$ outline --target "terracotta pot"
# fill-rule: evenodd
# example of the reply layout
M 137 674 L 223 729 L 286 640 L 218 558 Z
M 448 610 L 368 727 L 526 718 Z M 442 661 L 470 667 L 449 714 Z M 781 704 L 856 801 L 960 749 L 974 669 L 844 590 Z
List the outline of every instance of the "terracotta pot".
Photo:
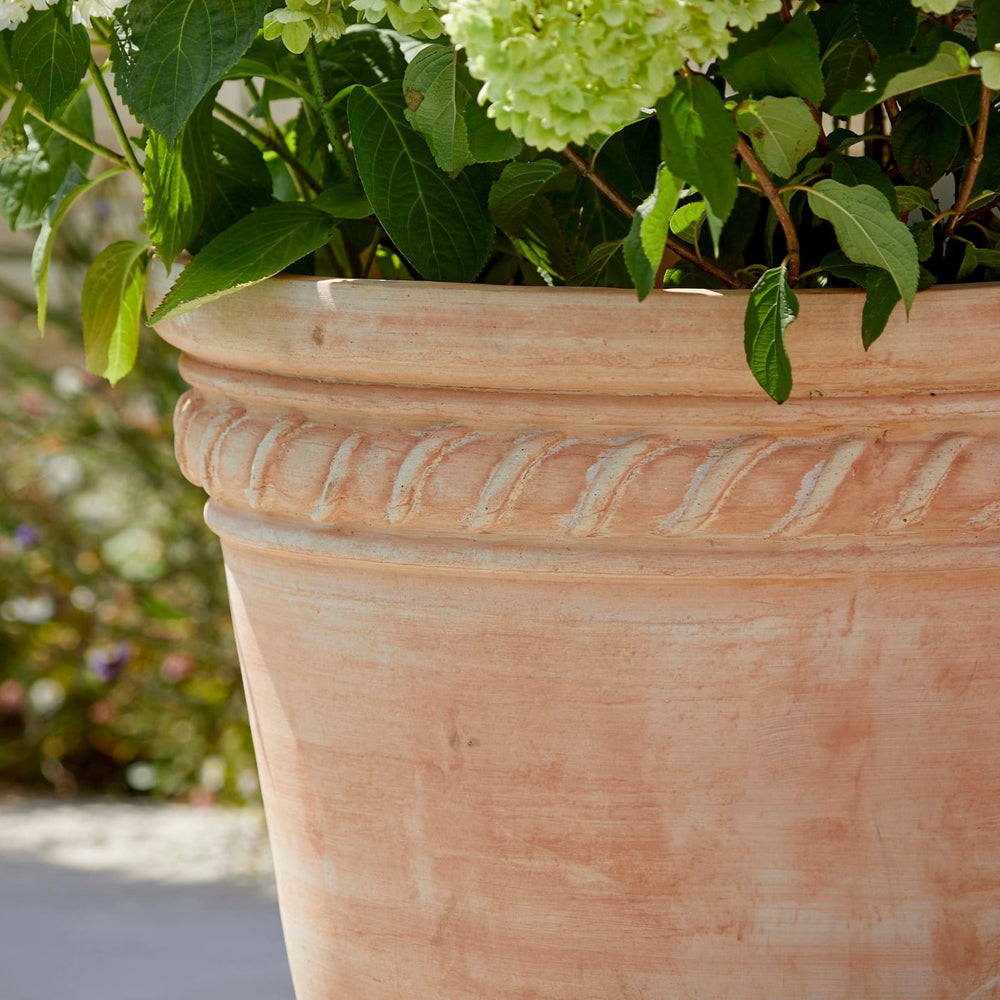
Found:
M 285 278 L 252 288 L 161 326 L 193 388 L 177 406 L 177 450 L 184 473 L 211 493 L 207 519 L 222 539 L 275 856 L 286 937 L 298 1000 L 987 1000 L 1000 995 L 1000 285 L 943 289 L 920 295 L 908 325 L 899 316 L 866 358 L 859 344 L 861 299 L 850 292 L 806 293 L 789 339 L 797 391 L 781 408 L 766 399 L 743 369 L 741 293 L 665 292 L 640 305 L 628 291 L 525 289 Z

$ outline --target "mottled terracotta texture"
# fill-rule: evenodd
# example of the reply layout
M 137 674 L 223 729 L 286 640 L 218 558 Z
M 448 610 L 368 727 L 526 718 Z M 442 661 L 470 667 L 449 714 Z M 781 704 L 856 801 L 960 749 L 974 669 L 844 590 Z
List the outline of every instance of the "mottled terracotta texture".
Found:
M 279 879 L 283 915 L 298 1000 L 995 1000 L 1000 990 L 1000 286 L 939 290 L 919 296 L 909 327 L 898 317 L 867 358 L 859 346 L 860 299 L 849 293 L 802 294 L 802 316 L 789 337 L 797 395 L 781 408 L 765 399 L 742 368 L 742 295 L 666 292 L 641 305 L 628 293 L 288 279 L 251 289 L 162 326 L 193 388 L 177 407 L 178 455 L 186 475 L 211 493 L 207 518 L 223 541 Z

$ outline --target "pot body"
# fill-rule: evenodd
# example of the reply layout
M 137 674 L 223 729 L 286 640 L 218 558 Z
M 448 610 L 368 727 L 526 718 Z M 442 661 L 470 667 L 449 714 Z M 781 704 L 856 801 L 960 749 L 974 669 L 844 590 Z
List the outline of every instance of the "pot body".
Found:
M 159 332 L 182 348 L 190 391 L 177 407 L 178 456 L 187 477 L 209 490 L 208 521 L 222 538 L 298 1000 L 889 1000 L 987 1000 L 1000 992 L 1000 287 L 944 289 L 919 296 L 909 326 L 896 320 L 867 359 L 857 344 L 861 301 L 850 293 L 805 294 L 789 347 L 800 388 L 782 408 L 765 399 L 741 368 L 742 295 L 666 292 L 639 306 L 628 293 L 284 279 L 251 289 L 166 324 Z

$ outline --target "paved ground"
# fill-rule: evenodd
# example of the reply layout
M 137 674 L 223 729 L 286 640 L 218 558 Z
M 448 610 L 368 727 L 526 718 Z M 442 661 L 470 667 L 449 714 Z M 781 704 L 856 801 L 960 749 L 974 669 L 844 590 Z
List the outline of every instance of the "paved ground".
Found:
M 262 822 L 256 813 L 177 806 L 0 798 L 0 1000 L 293 1000 Z

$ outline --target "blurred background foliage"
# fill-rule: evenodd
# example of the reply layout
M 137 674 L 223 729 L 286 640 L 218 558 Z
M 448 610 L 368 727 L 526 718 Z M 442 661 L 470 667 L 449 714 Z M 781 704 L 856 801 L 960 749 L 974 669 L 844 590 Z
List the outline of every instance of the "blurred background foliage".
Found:
M 53 790 L 65 796 L 84 792 L 141 794 L 200 802 L 253 800 L 258 794 L 253 754 L 229 618 L 219 545 L 201 521 L 204 494 L 182 479 L 172 455 L 171 411 L 184 386 L 176 371 L 175 352 L 146 333 L 137 372 L 113 388 L 85 373 L 77 311 L 83 270 L 93 238 L 133 226 L 111 199 L 68 218 L 59 250 L 59 294 L 44 340 L 35 326 L 29 268 L 32 236 L 0 231 L 0 786 Z

